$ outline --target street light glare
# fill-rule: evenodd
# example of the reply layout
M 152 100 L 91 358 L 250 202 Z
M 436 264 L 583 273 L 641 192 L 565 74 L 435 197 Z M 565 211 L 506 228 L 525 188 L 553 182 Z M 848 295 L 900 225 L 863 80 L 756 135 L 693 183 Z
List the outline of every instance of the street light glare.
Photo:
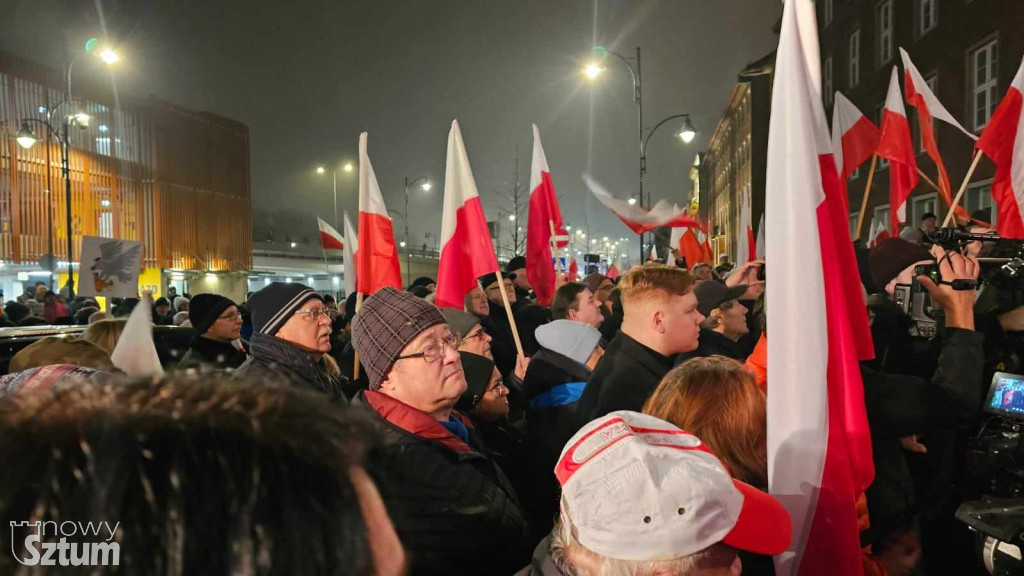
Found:
M 25 149 L 30 149 L 36 143 L 37 139 L 35 134 L 28 125 L 28 123 L 23 122 L 20 129 L 17 133 L 16 140 L 21 147 Z
M 352 163 L 346 163 L 343 168 L 345 172 L 352 172 L 354 169 Z
M 684 121 L 684 122 L 678 135 L 684 143 L 691 143 L 697 133 L 688 117 Z
M 323 166 L 319 166 L 316 170 L 318 174 L 323 174 L 325 173 L 325 169 Z
M 106 64 L 110 65 L 114 64 L 119 61 L 120 57 L 118 53 L 111 48 L 105 48 L 99 52 L 98 55 Z
M 589 63 L 584 69 L 584 74 L 590 79 L 596 79 L 605 69 L 605 68 L 596 63 Z
M 631 206 L 636 204 L 636 198 L 632 197 L 628 199 L 628 204 L 631 205 Z
M 509 214 L 508 219 L 511 221 L 515 221 L 516 219 L 516 215 L 514 214 Z
M 426 191 L 430 191 L 432 187 L 432 184 L 428 181 L 426 182 L 425 182 L 421 185 L 421 189 L 426 192 Z

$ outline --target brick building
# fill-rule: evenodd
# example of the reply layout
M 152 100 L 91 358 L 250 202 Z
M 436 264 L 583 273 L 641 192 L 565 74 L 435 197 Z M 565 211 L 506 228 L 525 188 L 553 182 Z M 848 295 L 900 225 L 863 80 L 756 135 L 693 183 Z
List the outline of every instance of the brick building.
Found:
M 841 91 L 868 117 L 879 123 L 893 64 L 899 66 L 901 79 L 903 70 L 898 48 L 904 48 L 942 103 L 965 128 L 980 135 L 1020 65 L 1024 47 L 1024 3 L 1019 0 L 817 0 L 822 69 L 822 92 L 829 118 L 835 91 Z M 955 195 L 969 167 L 974 143 L 952 126 L 935 121 L 938 145 Z M 994 167 L 986 157 L 980 164 L 964 197 L 968 213 L 985 208 L 995 217 L 990 188 Z M 888 168 L 880 161 L 874 178 L 861 235 L 866 238 L 872 217 L 888 221 Z M 907 224 L 918 227 L 922 213 L 934 212 L 943 217 L 948 208 L 923 178 L 907 204 Z M 867 163 L 849 179 L 851 235 L 855 227 L 867 178 Z M 937 182 L 937 169 L 920 146 L 915 110 L 907 106 L 920 167 L 929 178 Z

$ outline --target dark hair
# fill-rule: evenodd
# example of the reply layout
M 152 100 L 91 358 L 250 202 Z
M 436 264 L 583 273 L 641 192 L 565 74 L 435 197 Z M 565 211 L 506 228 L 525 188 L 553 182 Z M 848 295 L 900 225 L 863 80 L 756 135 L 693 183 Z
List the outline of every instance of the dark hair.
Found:
M 923 214 L 921 218 L 921 223 L 930 218 L 933 219 L 937 219 L 937 218 L 936 214 L 929 212 L 927 212 Z
M 88 568 L 89 573 L 156 575 L 176 573 L 213 575 L 372 574 L 373 566 L 366 526 L 350 473 L 376 441 L 374 432 L 354 411 L 341 411 L 315 393 L 274 385 L 240 385 L 229 380 L 176 377 L 159 382 L 125 381 L 112 376 L 106 380 L 0 397 L 0 464 L 6 471 L 0 487 L 0 517 L 29 521 L 116 521 L 121 565 L 115 568 Z M 0 560 L 0 573 L 12 573 L 15 560 L 5 554 Z M 14 527 L 14 543 L 25 540 L 29 526 Z M 46 532 L 44 542 L 61 537 Z M 63 566 L 48 573 L 66 573 Z
M 570 282 L 559 288 L 554 295 L 550 306 L 551 314 L 553 320 L 568 319 L 569 311 L 579 311 L 578 296 L 585 290 L 590 290 L 586 284 L 579 282 Z
M 95 307 L 87 306 L 79 309 L 75 316 L 76 323 L 80 325 L 88 325 L 88 321 L 90 316 L 94 313 L 99 311 L 99 309 Z
M 430 293 L 429 289 L 421 285 L 413 286 L 408 291 L 419 298 L 426 298 Z
M 325 304 L 332 303 L 336 304 L 336 300 L 333 296 L 329 294 L 325 294 L 324 296 L 323 294 L 323 300 Z

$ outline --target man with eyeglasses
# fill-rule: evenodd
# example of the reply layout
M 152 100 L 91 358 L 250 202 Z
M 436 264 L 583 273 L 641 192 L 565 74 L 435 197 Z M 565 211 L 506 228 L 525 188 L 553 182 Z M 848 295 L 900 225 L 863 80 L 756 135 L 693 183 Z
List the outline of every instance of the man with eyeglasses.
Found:
M 343 390 L 344 379 L 336 363 L 328 354 L 331 349 L 332 320 L 320 294 L 303 284 L 274 282 L 252 295 L 249 301 L 254 331 L 250 344 L 250 358 L 233 374 L 233 378 L 241 380 L 279 382 L 305 388 L 311 388 L 325 393 L 334 400 L 345 401 Z
M 411 560 L 410 575 L 445 575 L 454 573 L 513 574 L 529 555 L 524 515 L 513 486 L 493 460 L 478 431 L 453 408 L 468 387 L 458 351 L 460 340 L 437 308 L 407 292 L 384 288 L 365 300 L 352 325 L 353 341 L 368 378 L 369 389 L 359 392 L 352 403 L 363 409 L 379 424 L 385 445 L 369 455 L 369 467 Z
M 247 356 L 240 344 L 242 318 L 234 302 L 222 296 L 208 293 L 195 295 L 190 302 L 188 316 L 195 333 L 188 350 L 176 368 L 180 369 L 233 370 L 238 368 L 246 361 Z

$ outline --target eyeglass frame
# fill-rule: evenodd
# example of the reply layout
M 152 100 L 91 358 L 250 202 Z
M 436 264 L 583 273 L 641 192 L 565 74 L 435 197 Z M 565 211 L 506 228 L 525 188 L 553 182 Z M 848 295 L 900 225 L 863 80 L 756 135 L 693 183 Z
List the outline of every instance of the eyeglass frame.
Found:
M 461 344 L 462 338 L 458 332 L 451 332 L 449 336 L 436 340 L 426 345 L 425 348 L 440 342 L 440 352 L 436 358 L 428 359 L 426 350 L 411 354 L 398 356 L 395 361 L 418 358 L 423 358 L 424 362 L 429 364 L 441 359 L 447 351 L 446 347 L 451 346 L 453 350 L 457 350 Z
M 319 322 L 319 318 L 322 316 L 329 319 L 329 311 L 326 306 L 318 308 L 308 308 L 296 310 L 293 314 L 296 315 L 304 315 L 315 322 Z
M 223 320 L 236 321 L 244 319 L 242 313 L 236 310 L 234 314 L 223 316 L 218 316 L 216 320 Z

